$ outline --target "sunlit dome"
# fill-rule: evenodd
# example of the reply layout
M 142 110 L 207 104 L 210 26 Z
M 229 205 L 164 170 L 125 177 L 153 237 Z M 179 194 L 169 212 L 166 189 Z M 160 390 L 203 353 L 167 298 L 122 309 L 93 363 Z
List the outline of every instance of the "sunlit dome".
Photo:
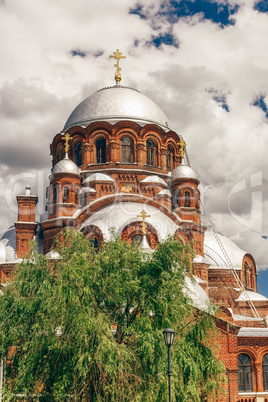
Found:
M 79 169 L 75 163 L 69 159 L 68 158 L 66 155 L 65 158 L 57 163 L 54 167 L 52 171 L 53 174 L 64 173 L 68 173 L 77 174 L 78 176 L 79 172 L 80 174 Z
M 197 179 L 196 174 L 193 169 L 189 166 L 182 163 L 178 166 L 172 171 L 172 179 L 183 178 L 190 178 Z
M 141 125 L 153 123 L 162 126 L 166 131 L 168 128 L 168 121 L 167 117 L 157 104 L 156 104 L 150 99 L 136 90 L 118 85 L 102 89 L 94 93 L 79 104 L 70 115 L 64 127 L 65 131 L 71 127 L 77 125 L 81 125 L 86 126 L 95 121 L 106 121 L 114 125 L 118 121 L 127 120 L 134 121 Z

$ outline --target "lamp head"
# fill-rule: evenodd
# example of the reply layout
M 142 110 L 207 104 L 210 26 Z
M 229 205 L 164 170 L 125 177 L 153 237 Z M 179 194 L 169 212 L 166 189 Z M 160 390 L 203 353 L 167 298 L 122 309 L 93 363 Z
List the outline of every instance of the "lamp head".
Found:
M 169 328 L 168 328 L 163 331 L 163 333 L 164 339 L 167 346 L 167 347 L 171 347 L 173 343 L 175 334 L 175 331 Z

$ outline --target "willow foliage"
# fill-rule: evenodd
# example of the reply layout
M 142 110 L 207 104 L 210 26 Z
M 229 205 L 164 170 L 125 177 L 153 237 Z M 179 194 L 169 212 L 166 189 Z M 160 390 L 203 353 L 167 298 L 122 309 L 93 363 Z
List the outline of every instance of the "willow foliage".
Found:
M 96 253 L 92 245 L 80 235 L 68 230 L 56 245 L 56 249 L 62 257 L 53 263 L 32 250 L 31 258 L 23 261 L 18 267 L 13 279 L 0 296 L 0 351 L 2 358 L 7 356 L 6 377 L 4 388 L 4 400 L 18 401 L 18 395 L 22 395 L 22 400 L 59 401 L 165 401 L 168 394 L 167 369 L 167 350 L 162 333 L 165 328 L 170 327 L 177 331 L 171 351 L 172 357 L 172 392 L 174 401 L 202 401 L 209 394 L 214 396 L 222 380 L 223 366 L 209 346 L 209 338 L 215 335 L 213 320 L 210 315 L 195 310 L 190 304 L 184 291 L 185 272 L 190 267 L 190 251 L 173 237 L 161 244 L 153 254 L 146 255 L 136 246 L 115 239 L 107 243 Z

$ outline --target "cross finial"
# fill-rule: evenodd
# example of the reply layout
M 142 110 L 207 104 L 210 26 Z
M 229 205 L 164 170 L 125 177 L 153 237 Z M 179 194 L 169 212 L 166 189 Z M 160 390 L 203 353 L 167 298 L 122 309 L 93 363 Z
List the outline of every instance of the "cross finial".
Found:
M 121 72 L 120 74 L 121 68 L 119 66 L 119 60 L 121 59 L 125 59 L 126 57 L 127 56 L 122 56 L 122 52 L 119 52 L 118 48 L 114 53 L 113 51 L 113 55 L 108 56 L 111 58 L 115 58 L 116 60 L 116 64 L 114 64 L 114 67 L 116 67 L 115 79 L 117 86 L 120 83 L 121 79 Z
M 146 212 L 143 208 L 141 212 L 139 216 L 138 214 L 137 217 L 141 217 L 143 221 L 142 224 L 142 234 L 145 235 L 146 235 L 146 227 L 145 218 L 148 218 L 152 216 L 148 215 L 147 214 Z
M 66 133 L 64 136 L 65 144 L 65 153 L 68 153 L 70 145 L 69 147 L 69 141 L 71 137 L 69 134 L 70 133 Z
M 185 141 L 181 138 L 178 144 L 180 146 L 180 150 L 179 153 L 182 159 L 184 156 L 185 152 L 186 148 L 185 150 L 187 143 L 186 145 Z

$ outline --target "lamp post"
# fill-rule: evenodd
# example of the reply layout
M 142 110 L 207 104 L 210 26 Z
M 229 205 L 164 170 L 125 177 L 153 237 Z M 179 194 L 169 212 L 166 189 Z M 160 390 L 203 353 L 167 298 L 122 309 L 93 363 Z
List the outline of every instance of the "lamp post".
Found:
M 169 402 L 171 402 L 171 364 L 170 353 L 170 349 L 173 343 L 175 334 L 175 331 L 169 328 L 163 331 L 163 334 L 166 345 L 168 348 L 168 367 L 169 385 Z

